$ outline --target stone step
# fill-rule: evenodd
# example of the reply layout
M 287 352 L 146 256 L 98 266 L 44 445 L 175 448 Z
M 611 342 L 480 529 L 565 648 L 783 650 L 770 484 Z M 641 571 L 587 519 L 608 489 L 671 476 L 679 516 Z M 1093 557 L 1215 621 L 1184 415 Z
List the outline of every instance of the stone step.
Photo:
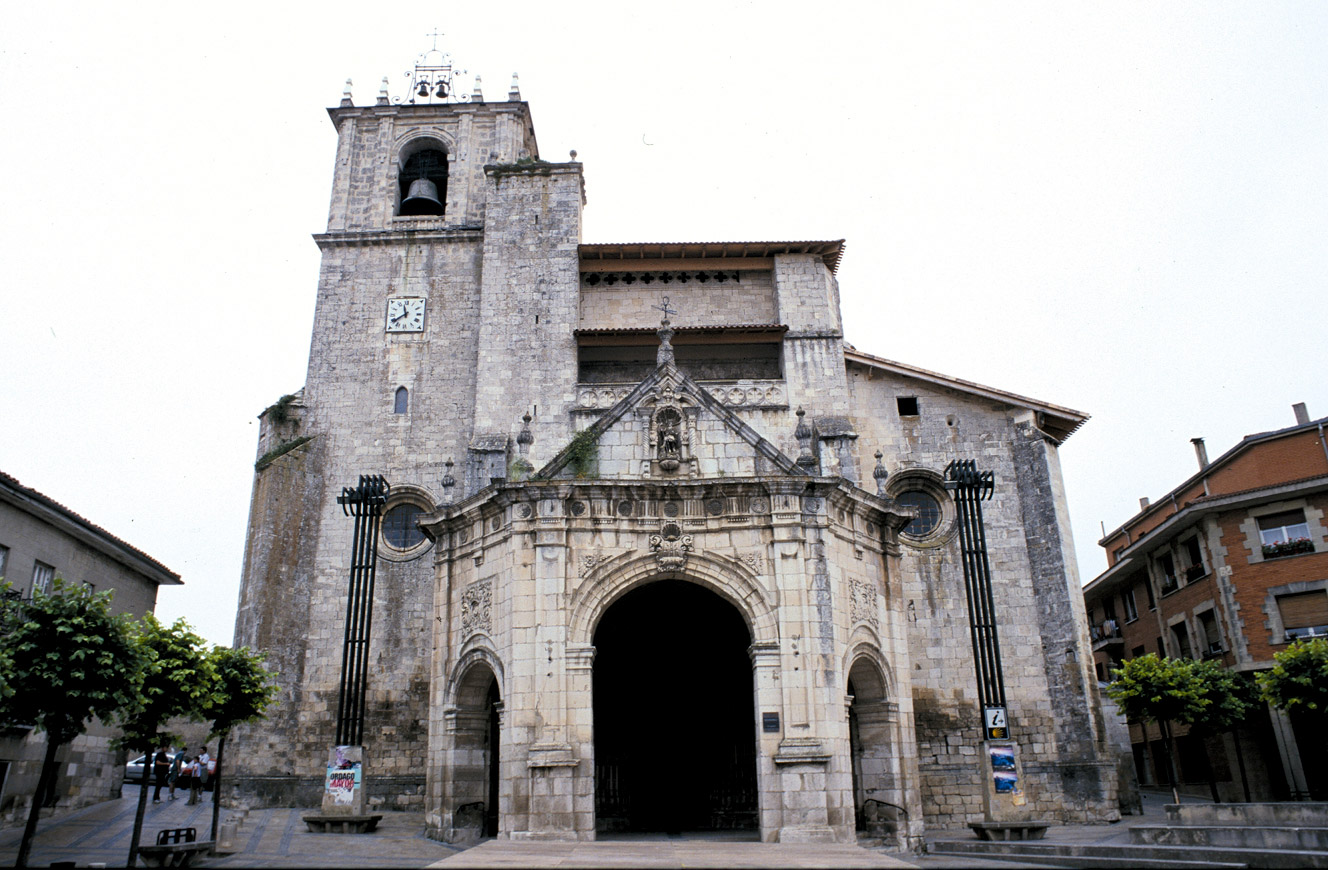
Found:
M 975 840 L 929 840 L 928 854 L 959 855 L 1070 867 L 1124 866 L 1142 868 L 1247 867 L 1286 870 L 1294 868 L 1312 868 L 1328 870 L 1328 852 L 1303 850 L 1247 849 L 1228 847 L 1061 843 L 1049 842 L 989 842 Z
M 1328 826 L 1328 802 L 1253 802 L 1249 803 L 1220 803 L 1169 804 L 1165 806 L 1168 822 L 1173 825 L 1272 826 Z
M 1328 827 L 1294 826 L 1212 825 L 1185 824 L 1181 825 L 1137 825 L 1130 828 L 1131 844 L 1148 845 L 1230 847 L 1257 849 L 1284 849 L 1318 851 L 1328 851 Z

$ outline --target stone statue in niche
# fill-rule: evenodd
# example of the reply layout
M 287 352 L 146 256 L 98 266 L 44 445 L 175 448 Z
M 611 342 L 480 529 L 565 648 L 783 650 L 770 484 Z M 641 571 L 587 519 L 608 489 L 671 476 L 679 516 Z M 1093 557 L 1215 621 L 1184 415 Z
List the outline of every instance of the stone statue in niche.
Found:
M 665 408 L 659 412 L 656 419 L 658 435 L 658 457 L 661 470 L 673 472 L 679 468 L 681 457 L 681 416 L 677 410 L 672 408 Z
M 649 404 L 653 406 L 649 418 L 648 433 L 650 473 L 658 475 L 694 475 L 696 471 L 694 458 L 691 453 L 693 434 L 690 430 L 692 422 L 687 413 L 688 398 L 679 395 L 673 384 L 664 383 Z

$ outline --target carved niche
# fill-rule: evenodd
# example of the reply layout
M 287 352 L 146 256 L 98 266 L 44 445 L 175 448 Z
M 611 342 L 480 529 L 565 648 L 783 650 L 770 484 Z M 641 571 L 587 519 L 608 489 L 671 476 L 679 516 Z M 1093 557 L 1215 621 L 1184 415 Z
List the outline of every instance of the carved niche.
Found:
M 697 470 L 692 448 L 694 437 L 694 409 L 686 396 L 679 395 L 671 383 L 661 383 L 646 405 L 650 415 L 647 429 L 649 458 L 645 470 L 650 476 L 695 476 Z

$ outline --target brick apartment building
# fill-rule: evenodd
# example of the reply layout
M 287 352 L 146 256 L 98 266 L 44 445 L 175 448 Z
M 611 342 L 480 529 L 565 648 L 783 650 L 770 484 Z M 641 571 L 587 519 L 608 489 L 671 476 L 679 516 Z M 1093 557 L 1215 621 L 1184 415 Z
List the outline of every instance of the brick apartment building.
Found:
M 1098 680 L 1110 680 L 1113 666 L 1151 651 L 1164 656 L 1214 660 L 1247 675 L 1272 666 L 1273 656 L 1297 638 L 1328 636 L 1328 538 L 1324 518 L 1328 505 L 1328 417 L 1311 421 L 1304 405 L 1297 403 L 1292 427 L 1248 436 L 1211 463 L 1202 439 L 1193 439 L 1200 470 L 1154 504 L 1142 499 L 1140 512 L 1098 542 L 1107 550 L 1109 568 L 1084 588 Z M 1224 800 L 1323 798 L 1322 752 L 1313 736 L 1280 711 L 1268 709 L 1233 735 L 1201 741 L 1178 729 L 1178 765 L 1181 782 L 1207 794 L 1210 772 Z M 1129 725 L 1136 772 L 1142 785 L 1167 782 L 1165 759 L 1158 725 Z

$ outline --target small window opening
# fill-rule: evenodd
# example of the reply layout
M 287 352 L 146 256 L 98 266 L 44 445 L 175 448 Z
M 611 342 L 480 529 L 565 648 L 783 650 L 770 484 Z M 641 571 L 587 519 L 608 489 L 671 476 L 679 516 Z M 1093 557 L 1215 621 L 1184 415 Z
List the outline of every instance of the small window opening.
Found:
M 897 397 L 897 405 L 899 416 L 919 416 L 919 407 L 917 397 L 902 397 Z
M 394 414 L 406 414 L 408 411 L 408 390 L 404 387 L 399 387 L 396 391 L 395 395 L 394 410 Z
M 447 154 L 440 150 L 430 149 L 417 152 L 409 157 L 401 168 L 399 178 L 401 204 L 399 210 L 400 216 L 438 216 L 443 215 L 448 176 Z

